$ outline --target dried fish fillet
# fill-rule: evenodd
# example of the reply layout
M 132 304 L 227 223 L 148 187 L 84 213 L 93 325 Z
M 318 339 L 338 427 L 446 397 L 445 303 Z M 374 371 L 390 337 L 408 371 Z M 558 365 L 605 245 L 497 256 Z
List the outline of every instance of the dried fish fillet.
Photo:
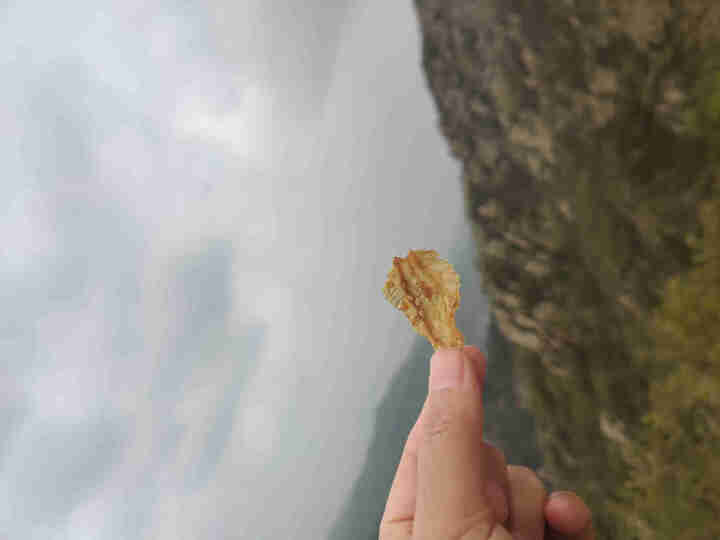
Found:
M 460 279 L 450 263 L 440 258 L 435 250 L 411 250 L 406 258 L 394 257 L 392 270 L 388 273 L 388 279 L 383 289 L 383 294 L 390 303 L 405 314 L 413 327 L 419 334 L 425 336 L 436 350 L 440 348 L 456 348 L 464 346 L 464 337 L 456 327 L 455 314 L 460 302 Z

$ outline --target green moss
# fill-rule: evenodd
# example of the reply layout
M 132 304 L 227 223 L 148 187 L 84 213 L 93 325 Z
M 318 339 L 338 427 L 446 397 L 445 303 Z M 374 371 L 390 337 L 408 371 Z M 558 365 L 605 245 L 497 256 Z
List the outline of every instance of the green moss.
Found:
M 712 47 L 708 47 L 708 51 L 702 55 L 703 61 L 700 70 L 701 75 L 694 90 L 694 96 L 697 106 L 694 110 L 688 111 L 688 119 L 696 132 L 710 142 L 712 150 L 711 157 L 716 163 L 720 162 L 720 46 L 716 45 Z
M 709 119 L 714 123 L 720 123 L 720 73 L 715 73 L 711 80 L 712 82 L 712 88 L 708 95 L 708 98 L 706 104 L 706 113 Z
M 638 436 L 645 444 L 635 456 L 636 464 L 626 485 L 628 507 L 634 509 L 638 520 L 654 530 L 657 538 L 708 539 L 720 538 L 720 523 L 716 518 L 720 505 L 720 467 L 718 457 L 720 450 L 720 320 L 720 196 L 700 206 L 700 218 L 704 228 L 703 239 L 697 243 L 697 263 L 691 270 L 668 281 L 663 304 L 656 310 L 650 322 L 650 328 L 653 344 L 648 354 L 654 358 L 656 375 L 650 387 L 650 407 Z

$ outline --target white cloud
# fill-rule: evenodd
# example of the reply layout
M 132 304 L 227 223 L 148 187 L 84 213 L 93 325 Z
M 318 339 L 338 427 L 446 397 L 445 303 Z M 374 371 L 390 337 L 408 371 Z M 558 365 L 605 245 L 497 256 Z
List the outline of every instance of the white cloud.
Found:
M 106 528 L 108 516 L 112 510 L 108 502 L 99 497 L 88 500 L 86 503 L 80 505 L 71 512 L 68 518 L 66 526 L 66 537 L 75 540 L 98 540 L 98 534 Z
M 28 269 L 31 265 L 40 263 L 40 259 L 51 256 L 57 248 L 57 241 L 54 233 L 48 222 L 49 210 L 46 197 L 41 193 L 34 190 L 27 189 L 19 191 L 11 200 L 8 209 L 0 214 L 0 258 L 3 262 L 2 269 L 14 273 L 20 273 Z
M 163 61 L 174 60 L 177 49 L 182 26 L 183 30 L 190 31 L 186 27 L 187 23 L 177 17 L 169 16 L 164 17 L 153 17 L 148 33 L 150 45 L 149 48 L 149 55 L 156 61 Z
M 108 327 L 104 315 L 105 303 L 101 293 L 92 295 L 88 303 L 77 308 L 50 312 L 36 323 L 37 341 L 41 344 L 40 356 L 48 361 L 42 370 L 32 371 L 28 380 L 27 391 L 36 414 L 41 417 L 77 421 L 86 418 L 101 405 L 107 395 L 108 385 L 108 366 L 106 334 Z
M 180 99 L 176 108 L 173 124 L 178 133 L 184 136 L 202 139 L 220 144 L 240 158 L 262 162 L 278 151 L 278 142 L 272 136 L 274 102 L 271 90 L 256 84 L 247 86 L 243 91 L 240 103 L 230 110 L 224 110 L 209 96 L 187 95 Z
M 277 438 L 277 418 L 270 404 L 260 402 L 247 404 L 243 409 L 237 426 L 240 430 L 239 441 L 234 440 L 234 447 L 246 453 L 254 461 L 259 459 L 259 464 L 266 464 L 273 456 L 276 451 L 274 444 Z

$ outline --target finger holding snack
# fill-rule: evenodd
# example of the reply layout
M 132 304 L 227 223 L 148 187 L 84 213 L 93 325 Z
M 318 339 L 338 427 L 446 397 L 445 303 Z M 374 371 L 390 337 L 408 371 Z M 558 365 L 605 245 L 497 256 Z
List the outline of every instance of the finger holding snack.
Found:
M 436 352 L 431 359 L 428 395 L 419 417 L 408 438 L 389 495 L 379 531 L 379 540 L 441 540 L 459 538 L 466 540 L 505 540 L 515 538 L 538 540 L 549 537 L 560 540 L 591 540 L 594 534 L 589 511 L 580 498 L 569 492 L 548 498 L 542 483 L 531 469 L 506 465 L 502 452 L 483 441 L 484 421 L 482 390 L 486 373 L 486 359 L 478 347 L 464 346 L 464 337 L 455 324 L 455 314 L 460 302 L 460 278 L 449 263 L 432 250 L 411 251 L 406 258 L 395 257 L 383 291 L 386 298 L 407 317 L 414 329 L 429 340 Z

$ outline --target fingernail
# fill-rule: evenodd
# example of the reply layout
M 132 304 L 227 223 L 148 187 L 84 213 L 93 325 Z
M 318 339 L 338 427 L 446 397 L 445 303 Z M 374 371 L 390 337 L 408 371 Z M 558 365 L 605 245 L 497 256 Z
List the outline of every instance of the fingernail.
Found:
M 458 349 L 444 349 L 436 352 L 431 359 L 430 377 L 429 386 L 430 390 L 437 390 L 449 388 L 456 388 L 460 386 L 462 382 L 464 373 L 464 364 L 465 358 L 463 352 Z

